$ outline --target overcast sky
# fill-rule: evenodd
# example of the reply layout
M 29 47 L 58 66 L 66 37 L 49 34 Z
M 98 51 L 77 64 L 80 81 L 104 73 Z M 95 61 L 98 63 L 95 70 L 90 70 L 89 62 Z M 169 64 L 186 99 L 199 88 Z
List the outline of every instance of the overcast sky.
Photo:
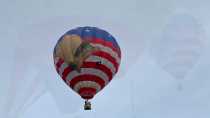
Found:
M 209 118 L 210 102 L 210 89 L 209 85 L 210 79 L 209 69 L 210 61 L 210 57 L 208 53 L 210 50 L 210 37 L 209 33 L 210 29 L 209 0 L 123 0 L 91 0 L 87 1 L 81 0 L 65 0 L 61 1 L 55 0 L 18 0 L 0 0 L 0 33 L 1 37 L 0 50 L 1 54 L 0 63 L 1 67 L 0 92 L 0 117 L 5 118 L 47 118 L 99 118 L 119 118 L 117 117 L 126 118 Z M 86 25 L 99 27 L 108 31 L 116 38 L 122 50 L 122 61 L 119 72 L 114 79 L 106 88 L 96 95 L 92 102 L 93 111 L 83 111 L 83 105 L 84 101 L 75 93 L 67 87 L 57 74 L 54 68 L 52 54 L 53 49 L 59 37 L 72 28 L 79 26 L 88 26 Z M 188 50 L 190 55 L 187 61 L 192 63 L 180 63 L 184 58 L 178 54 L 172 54 L 170 50 L 173 47 L 182 50 Z M 179 42 L 184 36 L 189 36 L 190 42 Z M 176 78 L 181 73 L 185 73 L 184 77 Z M 164 64 L 169 65 L 169 69 L 165 68 Z M 181 28 L 178 26 L 187 26 Z M 174 57 L 180 57 L 179 59 Z

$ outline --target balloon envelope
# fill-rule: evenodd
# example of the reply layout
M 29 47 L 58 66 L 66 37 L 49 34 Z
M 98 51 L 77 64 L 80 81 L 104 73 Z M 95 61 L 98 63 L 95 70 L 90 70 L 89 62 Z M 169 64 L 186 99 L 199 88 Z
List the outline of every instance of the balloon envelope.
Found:
M 105 87 L 112 79 L 117 72 L 120 64 L 121 54 L 120 48 L 114 37 L 109 33 L 104 30 L 100 29 L 96 27 L 91 27 L 87 26 L 85 27 L 78 27 L 67 32 L 60 38 L 55 47 L 53 56 L 54 58 L 54 62 L 56 69 L 58 73 L 65 82 L 68 85 L 77 93 L 84 99 L 92 99 L 95 95 L 97 93 Z
M 153 49 L 153 54 L 158 65 L 174 77 L 174 78 L 179 79 L 184 79 L 188 72 L 194 67 L 198 60 L 201 54 L 203 46 L 203 43 L 202 30 L 200 25 L 195 18 L 187 14 L 176 14 L 175 16 L 171 18 L 170 22 L 168 23 L 163 31 L 163 33 L 162 37 L 155 45 Z

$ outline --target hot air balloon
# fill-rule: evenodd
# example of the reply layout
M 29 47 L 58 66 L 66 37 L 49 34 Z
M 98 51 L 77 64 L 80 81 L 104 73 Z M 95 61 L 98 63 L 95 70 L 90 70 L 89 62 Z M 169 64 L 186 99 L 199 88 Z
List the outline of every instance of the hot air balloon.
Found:
M 176 14 L 176 15 L 172 17 L 171 21 L 167 24 L 163 32 L 162 38 L 158 41 L 154 47 L 154 54 L 157 64 L 176 79 L 180 81 L 183 80 L 193 67 L 195 66 L 199 59 L 201 54 L 202 54 L 203 46 L 204 48 L 203 41 L 204 39 L 202 30 L 200 25 L 194 17 L 188 14 L 182 13 L 180 14 Z M 180 83 L 178 89 L 182 90 L 182 86 Z
M 107 29 L 114 34 L 121 40 L 118 40 L 118 44 L 120 44 L 121 48 L 121 50 L 125 56 L 122 58 L 120 66 L 119 71 L 116 75 L 114 80 L 121 79 L 123 79 L 130 68 L 132 67 L 143 52 L 146 46 L 147 40 L 146 41 L 144 37 L 143 39 L 145 33 L 143 33 L 139 30 L 132 25 L 130 23 L 126 23 L 118 20 L 116 21 L 111 18 L 107 17 L 100 17 L 90 16 L 92 17 L 81 15 L 70 15 L 72 16 L 64 17 L 56 17 L 48 18 L 43 21 L 43 20 L 34 26 L 32 27 L 28 27 L 35 30 L 40 34 L 33 37 L 31 37 L 39 43 L 40 42 L 46 41 L 45 47 L 42 48 L 44 52 L 46 50 L 46 46 L 51 45 L 49 40 L 47 39 L 57 39 L 54 37 L 59 37 L 63 32 L 67 31 L 69 27 L 76 27 L 75 24 L 88 25 L 86 24 L 92 25 L 98 27 L 103 27 Z M 81 102 L 78 98 L 79 97 L 69 92 L 73 92 L 74 91 L 69 91 L 65 84 L 57 79 L 53 81 L 52 81 L 51 77 L 46 77 L 45 79 L 47 80 L 45 84 L 46 84 L 48 90 L 52 95 L 60 112 L 64 114 L 68 114 L 73 113 L 79 110 L 78 104 Z M 68 103 L 60 99 L 71 99 L 75 104 Z M 47 75 L 51 75 L 55 78 L 54 71 L 50 72 L 54 74 L 44 74 Z M 57 40 L 51 40 L 54 44 Z M 139 38 L 136 38 L 136 35 L 139 35 Z M 141 41 L 141 43 L 136 43 L 137 41 Z M 49 58 L 46 62 L 46 65 L 49 61 Z M 53 47 L 52 47 L 48 49 L 55 48 Z M 105 22 L 110 22 L 108 23 L 103 23 Z M 134 50 L 138 50 L 139 51 L 134 51 Z M 71 21 L 71 23 L 68 22 Z M 85 23 L 84 21 L 85 18 Z M 50 53 L 51 55 L 51 50 Z M 62 86 L 63 88 L 60 87 Z
M 88 26 L 84 27 L 78 27 L 67 32 L 59 39 L 54 49 L 53 57 L 56 70 L 66 84 L 83 98 L 85 101 L 84 110 L 91 110 L 91 105 L 89 101 L 91 99 L 109 83 L 118 71 L 121 59 L 121 53 L 120 48 L 114 37 L 109 33 L 104 30 L 100 29 L 96 27 L 91 27 Z

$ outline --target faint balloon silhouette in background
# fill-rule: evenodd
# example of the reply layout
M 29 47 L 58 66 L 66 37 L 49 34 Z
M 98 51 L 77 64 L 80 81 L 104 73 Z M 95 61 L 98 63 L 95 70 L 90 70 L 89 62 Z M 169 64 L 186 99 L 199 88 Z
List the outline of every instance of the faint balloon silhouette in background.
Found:
M 194 17 L 188 14 L 183 13 L 179 13 L 170 18 L 169 23 L 165 26 L 161 39 L 159 40 L 153 45 L 152 50 L 153 55 L 157 63 L 160 67 L 171 75 L 180 82 L 178 86 L 178 90 L 182 90 L 183 86 L 182 88 L 181 82 L 193 68 L 196 64 L 198 61 L 202 53 L 202 51 L 204 47 L 204 33 L 202 27 Z

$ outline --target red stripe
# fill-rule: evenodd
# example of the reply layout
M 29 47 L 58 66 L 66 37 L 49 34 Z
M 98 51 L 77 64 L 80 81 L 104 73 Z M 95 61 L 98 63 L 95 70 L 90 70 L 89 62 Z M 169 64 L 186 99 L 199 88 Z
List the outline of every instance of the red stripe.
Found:
M 74 70 L 69 66 L 66 68 L 65 68 L 62 74 L 62 78 L 65 82 L 66 80 L 66 78 L 68 74 L 72 71 Z
M 59 58 L 58 62 L 56 64 L 56 70 L 59 74 L 59 70 L 60 66 L 64 63 L 64 60 L 60 58 Z
M 118 67 L 119 65 L 116 60 L 115 58 L 114 58 L 109 54 L 105 52 L 101 51 L 96 51 L 98 52 L 94 52 L 92 55 L 98 56 L 104 58 L 108 60 L 113 64 L 116 69 L 116 73 L 118 71 Z
M 100 64 L 98 66 L 97 62 L 84 62 L 81 68 L 91 68 L 98 69 L 104 72 L 109 78 L 109 82 L 111 80 L 113 76 L 111 70 L 105 66 L 106 65 Z M 62 78 L 65 82 L 66 80 L 66 78 L 71 71 L 72 73 L 73 69 L 69 66 L 66 68 L 65 68 L 62 74 Z
M 88 61 L 84 62 L 83 66 L 81 67 L 84 68 L 92 68 L 100 70 L 104 72 L 105 74 L 106 72 L 106 74 L 109 78 L 109 82 L 111 80 L 113 75 L 112 74 L 111 70 L 104 65 L 102 64 L 97 64 L 97 62 L 86 62 Z
M 101 78 L 97 76 L 88 74 L 84 74 L 86 75 L 80 75 L 74 78 L 70 81 L 70 87 L 73 88 L 74 88 L 74 87 L 78 82 L 83 81 L 92 81 L 97 83 L 101 86 L 101 90 L 105 85 L 105 81 Z
M 118 54 L 119 58 L 121 58 L 121 53 L 120 49 L 114 46 L 112 42 L 106 41 L 102 39 L 98 38 L 93 38 L 89 39 L 89 42 L 95 44 L 100 44 L 110 48 Z
M 96 93 L 96 89 L 95 88 L 91 88 L 83 87 L 85 88 L 81 88 L 78 93 L 79 93 L 82 98 L 85 99 L 92 99 Z
M 115 47 L 112 42 L 106 41 L 102 39 L 97 38 L 93 38 L 91 41 L 91 43 L 94 43 L 101 44 L 110 48 L 117 53 L 120 58 L 121 56 L 121 54 L 119 48 Z
M 81 68 L 93 68 L 98 69 L 102 71 L 107 74 L 108 78 L 109 76 L 109 81 L 111 80 L 113 76 L 111 70 L 105 66 L 106 65 L 101 64 L 98 66 L 97 67 L 97 62 L 84 62 Z M 64 81 L 66 81 L 66 78 L 71 71 L 73 71 L 73 69 L 69 66 L 65 68 L 61 76 Z M 63 60 L 61 58 L 57 64 L 57 72 L 58 70 L 62 64 Z M 116 63 L 110 60 L 112 60 L 115 58 L 111 59 L 111 57 L 109 61 L 113 63 Z M 96 53 L 97 56 L 103 55 L 105 54 L 98 54 Z M 103 57 L 105 58 L 108 56 Z M 118 63 L 114 64 L 117 65 L 117 64 Z M 116 66 L 115 68 L 117 68 Z

